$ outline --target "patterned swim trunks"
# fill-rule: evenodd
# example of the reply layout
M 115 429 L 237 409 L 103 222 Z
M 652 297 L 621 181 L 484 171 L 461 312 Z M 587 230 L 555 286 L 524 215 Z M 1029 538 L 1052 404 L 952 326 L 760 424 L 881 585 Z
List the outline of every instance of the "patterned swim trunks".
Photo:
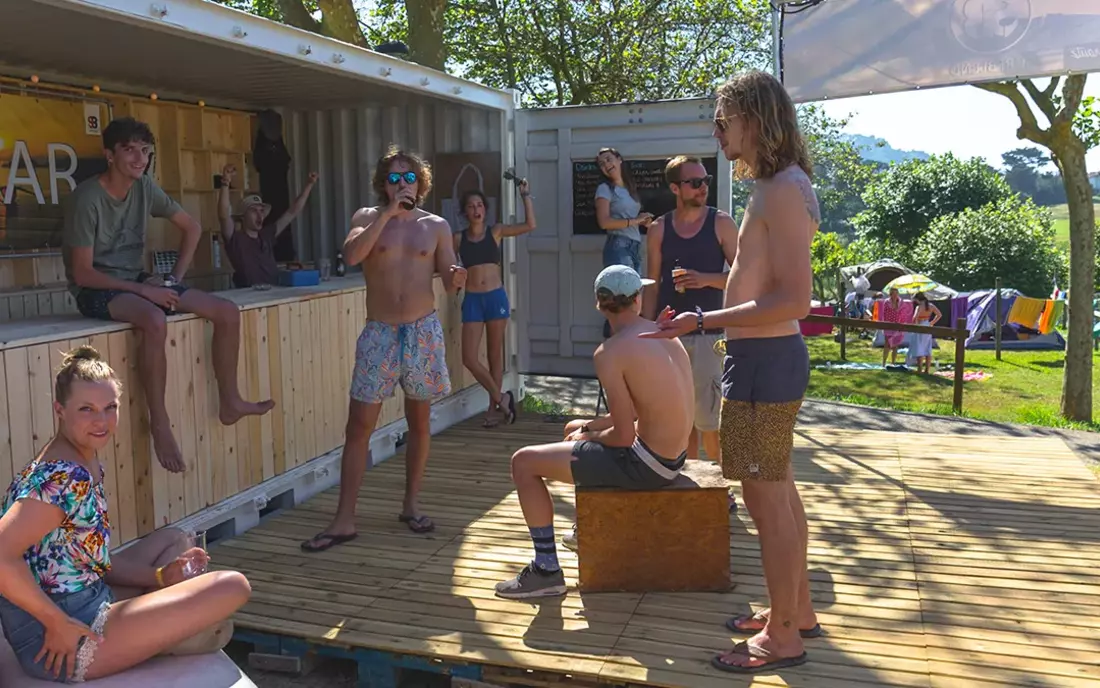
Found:
M 720 430 L 723 474 L 727 479 L 736 480 L 781 481 L 786 479 L 790 463 L 796 421 L 809 381 L 809 360 L 807 348 L 800 333 L 782 337 L 727 340 L 722 383 L 722 400 Z
M 451 388 L 446 360 L 444 332 L 436 313 L 432 313 L 412 323 L 396 325 L 375 321 L 368 321 L 357 342 L 356 359 L 350 393 L 354 400 L 369 404 L 380 403 L 393 395 L 396 384 L 400 383 L 407 399 L 432 401 L 450 394 Z

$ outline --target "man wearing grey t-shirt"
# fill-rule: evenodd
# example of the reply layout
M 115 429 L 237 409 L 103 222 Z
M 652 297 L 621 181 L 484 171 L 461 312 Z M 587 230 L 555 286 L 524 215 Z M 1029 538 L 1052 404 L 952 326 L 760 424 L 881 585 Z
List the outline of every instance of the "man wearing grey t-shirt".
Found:
M 239 308 L 233 303 L 181 284 L 201 239 L 202 227 L 157 185 L 146 173 L 155 139 L 147 125 L 131 118 L 113 120 L 102 133 L 108 171 L 83 181 L 66 200 L 64 216 L 63 253 L 67 282 L 82 316 L 129 323 L 142 333 L 138 363 L 150 416 L 150 430 L 158 460 L 168 471 L 183 472 L 185 465 L 165 407 L 167 314 L 176 311 L 193 313 L 214 323 L 213 362 L 220 397 L 219 420 L 229 426 L 249 415 L 265 415 L 275 404 L 270 399 L 257 403 L 243 401 L 237 385 L 237 375 L 240 328 Z M 149 216 L 166 218 L 183 233 L 178 259 L 170 276 L 151 275 L 145 272 L 145 238 Z

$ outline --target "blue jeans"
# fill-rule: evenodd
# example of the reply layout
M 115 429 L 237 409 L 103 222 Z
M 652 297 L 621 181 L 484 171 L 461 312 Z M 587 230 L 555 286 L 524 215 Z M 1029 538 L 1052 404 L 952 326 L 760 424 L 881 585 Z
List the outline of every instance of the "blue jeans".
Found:
M 609 235 L 606 239 L 602 255 L 604 268 L 613 265 L 624 265 L 632 268 L 641 275 L 641 242 L 617 235 Z
M 31 678 L 60 683 L 71 683 L 82 682 L 84 673 L 93 661 L 96 642 L 81 638 L 75 662 L 76 666 L 74 678 L 69 680 L 69 666 L 62 666 L 59 677 L 55 677 L 45 669 L 44 660 L 36 663 L 35 658 L 44 645 L 45 629 L 37 619 L 4 598 L 0 598 L 0 619 L 5 637 L 12 648 L 24 672 Z M 98 633 L 103 633 L 107 609 L 115 600 L 110 588 L 100 579 L 83 590 L 73 593 L 49 594 L 51 601 L 67 615 L 84 623 Z

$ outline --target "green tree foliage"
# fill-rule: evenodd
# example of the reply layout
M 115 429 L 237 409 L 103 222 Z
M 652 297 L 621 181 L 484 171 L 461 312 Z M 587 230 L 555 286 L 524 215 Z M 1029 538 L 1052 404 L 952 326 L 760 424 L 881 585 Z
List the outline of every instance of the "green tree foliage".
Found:
M 922 160 L 911 160 L 892 165 L 868 185 L 862 196 L 867 208 L 851 220 L 861 237 L 906 247 L 912 247 L 938 218 L 989 204 L 1014 195 L 1004 178 L 979 158 L 963 161 L 949 154 Z
M 811 265 L 813 273 L 813 292 L 816 299 L 823 301 L 833 299 L 839 301 L 843 299 L 844 293 L 838 293 L 838 276 L 840 268 L 848 265 L 848 252 L 836 233 L 819 231 L 814 237 L 811 247 Z
M 493 87 L 517 89 L 525 105 L 567 105 L 682 98 L 706 95 L 731 74 L 743 68 L 767 66 L 770 57 L 768 0 L 591 0 L 453 0 L 446 5 L 444 38 L 454 72 Z M 389 40 L 403 38 L 409 25 L 406 5 L 418 0 L 378 0 L 367 19 L 370 34 Z
M 962 291 L 991 288 L 998 276 L 1004 287 L 1017 289 L 1026 295 L 1038 298 L 1048 297 L 1055 283 L 1063 284 L 1067 266 L 1064 256 L 1055 245 L 1052 219 L 1048 210 L 1036 206 L 1033 201 L 1016 196 L 991 203 L 979 208 L 941 216 L 933 221 L 929 231 L 919 238 L 911 254 L 912 267 L 953 288 Z
M 1005 180 L 1014 191 L 1033 199 L 1040 206 L 1058 205 L 1066 202 L 1065 188 L 1059 175 L 1042 171 L 1052 162 L 1048 154 L 1035 147 L 1023 147 L 1002 154 L 1002 161 L 1005 167 Z

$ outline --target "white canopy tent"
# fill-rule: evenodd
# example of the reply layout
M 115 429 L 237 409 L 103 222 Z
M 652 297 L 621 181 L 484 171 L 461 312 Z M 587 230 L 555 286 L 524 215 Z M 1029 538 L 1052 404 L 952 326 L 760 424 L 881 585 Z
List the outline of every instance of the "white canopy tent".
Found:
M 778 73 L 796 103 L 934 87 L 1100 71 L 1100 2 L 1093 0 L 781 0 L 776 32 Z

